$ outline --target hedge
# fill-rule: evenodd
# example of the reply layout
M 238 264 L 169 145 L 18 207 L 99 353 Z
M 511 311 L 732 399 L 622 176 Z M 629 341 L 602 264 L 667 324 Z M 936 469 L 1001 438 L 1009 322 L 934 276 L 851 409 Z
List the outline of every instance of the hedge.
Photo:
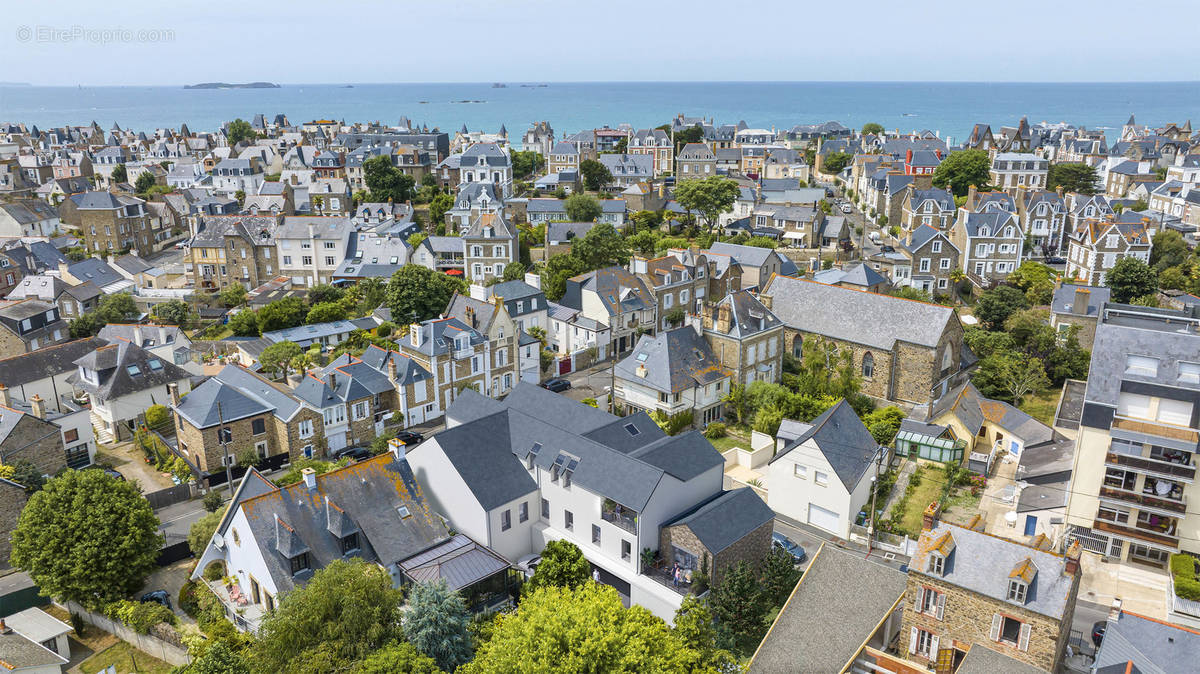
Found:
M 1175 594 L 1181 598 L 1200 602 L 1200 580 L 1197 576 L 1196 569 L 1196 557 L 1183 553 L 1178 553 L 1171 556 L 1170 565 L 1174 582 Z

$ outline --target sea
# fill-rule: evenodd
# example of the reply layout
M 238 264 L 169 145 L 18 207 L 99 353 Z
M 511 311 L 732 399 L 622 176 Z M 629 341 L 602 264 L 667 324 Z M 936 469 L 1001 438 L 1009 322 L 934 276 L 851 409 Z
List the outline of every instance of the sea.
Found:
M 678 114 L 714 119 L 717 124 L 744 121 L 752 128 L 780 129 L 835 120 L 855 129 L 871 121 L 902 132 L 930 130 L 960 142 L 975 124 L 1014 125 L 1025 115 L 1031 124 L 1064 122 L 1116 134 L 1132 113 L 1139 124 L 1158 126 L 1200 117 L 1200 82 L 1131 83 L 794 82 L 509 82 L 501 83 L 395 84 L 286 84 L 276 89 L 185 90 L 182 86 L 78 86 L 72 87 L 0 86 L 0 121 L 34 124 L 41 128 L 97 122 L 107 130 L 113 125 L 145 131 L 187 123 L 191 131 L 214 130 L 231 119 L 284 113 L 293 124 L 316 119 L 380 122 L 394 126 L 402 117 L 452 133 L 465 125 L 469 130 L 495 132 L 504 124 L 514 142 L 534 122 L 547 119 L 558 135 L 608 125 L 647 128 L 666 123 Z

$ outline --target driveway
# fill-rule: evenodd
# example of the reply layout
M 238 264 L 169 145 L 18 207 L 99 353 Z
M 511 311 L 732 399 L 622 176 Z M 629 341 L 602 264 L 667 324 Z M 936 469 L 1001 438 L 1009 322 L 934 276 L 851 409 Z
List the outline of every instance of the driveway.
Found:
M 179 606 L 179 593 L 182 586 L 188 579 L 196 560 L 189 557 L 189 559 L 181 560 L 165 567 L 160 567 L 147 578 L 143 592 L 166 590 L 171 598 L 172 610 L 179 618 L 181 622 L 194 623 L 194 619 L 186 615 Z
M 139 483 L 144 492 L 151 492 L 175 485 L 169 474 L 157 472 L 153 465 L 145 463 L 143 451 L 132 442 L 124 442 L 113 445 L 103 445 L 98 449 L 96 459 L 100 463 L 109 463 L 128 480 Z
M 588 368 L 568 374 L 565 378 L 571 383 L 572 388 L 563 393 L 572 400 L 579 401 L 586 398 L 594 398 L 602 402 L 606 402 L 607 389 L 612 383 L 612 361 L 605 361 Z

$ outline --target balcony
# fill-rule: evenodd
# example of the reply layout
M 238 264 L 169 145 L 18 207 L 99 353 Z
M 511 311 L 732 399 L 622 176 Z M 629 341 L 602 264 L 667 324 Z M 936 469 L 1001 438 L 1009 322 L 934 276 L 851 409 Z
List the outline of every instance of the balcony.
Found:
M 1099 531 L 1137 540 L 1144 541 L 1178 550 L 1179 537 L 1156 529 L 1144 528 L 1140 526 L 1132 526 L 1100 519 L 1095 519 L 1092 527 Z
M 469 358 L 475 354 L 474 348 L 468 347 L 467 348 L 457 349 L 459 348 L 454 349 L 453 354 L 453 358 L 456 360 L 461 360 Z
M 1116 465 L 1139 471 L 1163 476 L 1188 482 L 1192 482 L 1195 478 L 1196 468 L 1192 463 L 1181 463 L 1170 461 L 1159 460 L 1147 457 L 1130 455 L 1111 451 L 1107 453 L 1106 462 L 1111 465 Z
M 1200 442 L 1200 432 L 1187 427 L 1179 426 L 1156 421 L 1137 420 L 1119 416 L 1113 418 L 1112 427 L 1118 429 L 1150 436 L 1182 441 L 1194 444 Z
M 1183 498 L 1178 499 L 1137 492 L 1108 486 L 1102 486 L 1099 493 L 1102 498 L 1110 499 L 1137 506 L 1165 511 L 1170 513 L 1183 514 L 1186 510 L 1186 502 Z
M 602 505 L 601 518 L 606 521 L 632 534 L 637 535 L 637 512 L 616 502 L 609 499 L 605 499 Z

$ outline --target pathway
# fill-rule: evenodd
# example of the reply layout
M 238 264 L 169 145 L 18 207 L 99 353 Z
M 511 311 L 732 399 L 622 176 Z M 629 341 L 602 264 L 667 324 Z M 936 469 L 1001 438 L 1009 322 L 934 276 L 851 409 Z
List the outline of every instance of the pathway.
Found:
M 896 503 L 904 496 L 911 476 L 916 471 L 916 461 L 906 460 L 901 467 L 900 472 L 889 496 L 881 512 L 886 514 L 889 513 Z

